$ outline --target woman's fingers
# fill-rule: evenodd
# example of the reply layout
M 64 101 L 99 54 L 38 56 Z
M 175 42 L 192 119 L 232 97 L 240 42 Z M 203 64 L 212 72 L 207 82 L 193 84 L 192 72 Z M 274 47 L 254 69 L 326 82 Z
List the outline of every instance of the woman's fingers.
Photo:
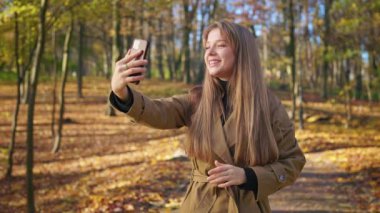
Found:
M 116 71 L 119 72 L 124 72 L 132 68 L 142 67 L 148 64 L 148 61 L 146 60 L 138 60 L 136 61 L 132 61 L 128 63 L 124 64 L 120 64 L 120 62 L 117 66 Z
M 221 184 L 218 184 L 218 187 L 223 188 L 224 188 L 235 185 L 237 184 L 233 183 L 233 181 L 229 181 Z
M 141 74 L 143 75 L 134 76 L 130 76 L 125 79 L 126 82 L 129 83 L 137 82 L 138 81 L 142 81 L 145 77 L 145 75 Z
M 143 80 L 145 76 L 144 75 L 145 71 L 146 73 L 146 68 L 142 66 L 147 64 L 147 60 L 140 60 L 138 61 L 133 61 L 126 64 L 118 64 L 116 70 L 118 73 L 119 78 L 124 82 L 124 84 L 132 83 L 134 82 Z
M 229 179 L 230 177 L 228 173 L 226 171 L 225 173 L 221 173 L 213 175 L 208 177 L 207 180 L 211 183 L 217 183 L 218 180 L 220 180 L 220 178 L 225 178 Z
M 219 177 L 210 178 L 209 181 L 210 183 L 215 184 L 219 184 L 224 183 L 230 180 L 230 177 L 228 176 L 217 176 Z
M 144 67 L 136 67 L 134 68 L 129 68 L 129 69 L 125 71 L 120 74 L 122 78 L 128 77 L 129 76 L 135 74 L 145 73 L 146 72 L 146 68 Z
M 118 61 L 122 64 L 124 64 L 128 63 L 134 59 L 140 56 L 143 52 L 142 50 L 138 51 L 134 53 L 130 54 L 131 51 L 129 49 L 127 53 L 121 60 Z
M 136 67 L 138 68 L 133 68 L 129 69 L 123 73 L 121 73 L 121 78 L 127 83 L 132 83 L 138 81 L 143 80 L 145 76 L 146 68 L 142 67 Z
M 130 62 L 126 64 L 128 68 L 139 67 L 140 67 L 144 66 L 148 64 L 148 61 L 145 59 L 141 60 L 135 60 Z
M 228 164 L 224 164 L 219 162 L 220 161 L 215 160 L 214 162 L 217 167 L 225 165 L 229 165 Z
M 211 175 L 216 173 L 223 172 L 231 168 L 231 165 L 226 164 L 222 164 L 224 165 L 218 166 L 208 171 L 208 175 Z
M 216 167 L 208 171 L 209 178 L 208 176 L 207 181 L 213 184 L 217 184 L 219 188 L 220 187 L 227 187 L 233 185 L 238 185 L 244 183 L 246 180 L 245 173 L 244 169 L 228 164 L 218 163 L 220 162 L 216 161 L 215 162 Z

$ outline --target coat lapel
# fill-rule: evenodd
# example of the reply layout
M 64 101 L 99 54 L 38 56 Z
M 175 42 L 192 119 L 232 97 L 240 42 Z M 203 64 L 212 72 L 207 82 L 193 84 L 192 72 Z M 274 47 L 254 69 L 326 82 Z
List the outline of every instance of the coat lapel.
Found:
M 221 159 L 225 162 L 223 163 L 234 165 L 234 163 L 233 159 L 229 150 L 229 145 L 227 144 L 225 132 L 221 120 L 219 116 L 217 116 L 214 120 L 214 124 L 213 145 L 213 150 L 216 155 Z M 227 192 L 232 200 L 229 200 L 229 210 L 228 212 L 238 213 L 238 206 L 237 204 L 239 199 L 237 187 L 233 186 L 234 187 L 230 187 L 226 188 Z M 228 119 L 225 124 L 225 125 L 231 123 Z M 228 128 L 227 131 L 228 133 Z
M 234 123 L 231 118 L 231 116 L 229 116 L 229 117 L 226 121 L 223 127 L 222 127 L 223 129 L 226 141 L 228 147 L 230 148 L 236 144 L 236 135 L 234 133 L 234 128 L 235 128 L 233 123 Z
M 213 150 L 218 157 L 222 159 L 225 163 L 231 164 L 233 165 L 234 164 L 233 159 L 230 153 L 228 145 L 226 139 L 225 133 L 222 125 L 221 120 L 218 116 L 214 120 L 214 125 L 213 144 Z
M 221 120 L 219 116 L 214 122 L 214 135 L 212 143 L 214 152 L 218 157 L 224 161 L 224 163 L 234 165 L 234 161 L 233 160 L 226 140 L 226 136 L 224 133 L 224 128 L 223 128 Z M 237 186 L 234 186 L 226 188 L 227 192 L 230 196 L 231 201 L 230 199 L 228 206 L 229 211 L 227 212 L 239 212 L 237 204 L 237 202 L 239 195 L 238 191 L 236 187 Z M 228 119 L 225 124 L 228 124 Z

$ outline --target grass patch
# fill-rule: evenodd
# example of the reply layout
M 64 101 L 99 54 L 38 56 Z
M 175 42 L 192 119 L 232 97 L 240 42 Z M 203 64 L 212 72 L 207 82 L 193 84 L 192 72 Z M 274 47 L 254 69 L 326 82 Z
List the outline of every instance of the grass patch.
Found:
M 151 80 L 145 80 L 141 82 L 141 86 L 137 86 L 131 85 L 131 87 L 141 91 L 146 95 L 152 98 L 170 97 L 171 96 L 181 94 L 187 94 L 189 89 L 191 88 L 191 85 L 189 85 L 179 82 L 173 83 L 175 82 L 170 82 L 153 79 Z
M 7 71 L 1 71 L 0 74 L 0 83 L 5 84 L 9 84 L 16 83 L 17 81 L 17 74 L 15 72 Z

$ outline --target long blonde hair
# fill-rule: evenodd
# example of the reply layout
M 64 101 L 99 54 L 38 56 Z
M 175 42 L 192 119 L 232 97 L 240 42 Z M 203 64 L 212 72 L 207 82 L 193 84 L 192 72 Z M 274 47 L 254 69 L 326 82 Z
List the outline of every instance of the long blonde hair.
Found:
M 235 55 L 235 61 L 233 73 L 228 82 L 227 90 L 228 100 L 228 107 L 231 109 L 230 118 L 235 125 L 234 132 L 227 132 L 236 136 L 233 140 L 236 140 L 234 159 L 236 165 L 243 166 L 265 165 L 278 159 L 278 150 L 272 130 L 270 119 L 270 111 L 268 101 L 267 89 L 263 79 L 263 74 L 261 69 L 259 55 L 254 36 L 245 28 L 239 25 L 226 21 L 220 21 L 210 25 L 203 33 L 203 43 L 205 43 L 209 32 L 214 29 L 219 29 L 233 48 Z M 196 157 L 211 163 L 212 161 L 212 134 L 214 130 L 215 118 L 220 119 L 221 112 L 223 114 L 222 99 L 223 89 L 219 81 L 206 70 L 202 90 L 197 89 L 199 93 L 189 127 L 189 135 L 190 139 L 186 147 L 186 151 L 190 157 Z

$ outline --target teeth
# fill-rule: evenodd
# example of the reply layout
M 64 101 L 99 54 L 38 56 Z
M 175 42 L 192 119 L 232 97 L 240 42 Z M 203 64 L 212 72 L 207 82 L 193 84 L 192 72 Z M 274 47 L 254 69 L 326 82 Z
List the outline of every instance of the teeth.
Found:
M 209 63 L 211 66 L 215 65 L 221 61 L 217 60 L 210 60 Z

